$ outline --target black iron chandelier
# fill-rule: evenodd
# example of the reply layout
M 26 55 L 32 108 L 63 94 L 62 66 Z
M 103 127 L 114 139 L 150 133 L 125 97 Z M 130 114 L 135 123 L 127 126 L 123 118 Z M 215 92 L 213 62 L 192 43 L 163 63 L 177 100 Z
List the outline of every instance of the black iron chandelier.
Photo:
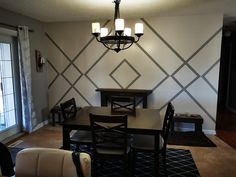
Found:
M 112 29 L 110 33 L 108 32 L 108 28 L 100 28 L 100 23 L 96 22 L 92 24 L 92 33 L 96 38 L 97 41 L 101 43 L 107 48 L 115 51 L 118 53 L 119 51 L 127 49 L 132 46 L 133 43 L 137 43 L 142 35 L 143 35 L 143 24 L 141 23 L 136 23 L 135 26 L 135 30 L 136 40 L 135 37 L 131 36 L 131 28 L 129 28 L 125 27 L 124 23 L 124 19 L 120 19 L 119 5 L 121 0 L 114 0 L 115 6 L 114 23 L 115 29 L 113 33 L 112 34 Z

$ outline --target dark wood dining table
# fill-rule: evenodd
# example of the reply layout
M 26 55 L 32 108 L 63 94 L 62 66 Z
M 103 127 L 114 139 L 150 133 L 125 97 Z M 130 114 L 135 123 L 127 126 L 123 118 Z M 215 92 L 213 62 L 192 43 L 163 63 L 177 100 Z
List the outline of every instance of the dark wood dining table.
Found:
M 134 115 L 128 115 L 128 125 L 127 130 L 128 134 L 134 134 L 153 135 L 155 138 L 155 148 L 158 149 L 159 147 L 159 135 L 162 129 L 162 122 L 160 116 L 160 111 L 157 109 L 152 109 L 136 108 L 136 114 Z M 70 148 L 70 132 L 73 130 L 91 130 L 90 124 L 89 113 L 97 114 L 102 115 L 112 115 L 110 107 L 94 107 L 88 106 L 90 107 L 85 107 L 78 111 L 75 118 L 70 118 L 72 119 L 65 120 L 62 122 L 63 134 L 63 149 L 65 149 L 69 150 Z M 159 164 L 155 164 L 158 165 L 159 167 Z

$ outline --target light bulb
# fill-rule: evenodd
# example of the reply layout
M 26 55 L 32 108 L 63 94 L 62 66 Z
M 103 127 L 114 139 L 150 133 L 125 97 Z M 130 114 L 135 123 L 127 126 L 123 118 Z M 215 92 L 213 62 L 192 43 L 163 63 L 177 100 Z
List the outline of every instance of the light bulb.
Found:
M 131 36 L 131 28 L 125 28 L 124 31 L 124 36 Z
M 143 34 L 143 24 L 141 23 L 136 23 L 135 26 L 135 34 Z
M 123 31 L 124 29 L 124 19 L 115 19 L 115 31 Z
M 94 23 L 92 23 L 92 33 L 100 33 L 100 23 L 96 22 Z
M 100 37 L 104 37 L 108 35 L 108 28 L 101 28 L 101 32 Z

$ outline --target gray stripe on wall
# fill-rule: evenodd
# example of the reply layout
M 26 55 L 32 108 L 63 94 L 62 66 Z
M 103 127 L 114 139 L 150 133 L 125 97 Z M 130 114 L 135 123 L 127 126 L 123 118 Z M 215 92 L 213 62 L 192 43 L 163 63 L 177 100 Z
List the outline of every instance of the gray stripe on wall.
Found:
M 142 52 L 143 50 L 143 52 L 156 66 L 166 75 L 161 81 L 156 84 L 155 85 L 152 89 L 153 91 L 157 89 L 168 77 L 169 76 L 167 72 L 157 63 L 155 59 L 153 59 L 151 55 L 140 45 L 138 43 L 136 44 L 139 48 L 139 50 L 140 48 Z
M 88 43 L 87 41 L 87 43 L 78 53 L 73 59 L 72 62 L 74 62 L 85 50 L 92 42 L 94 39 L 95 41 L 95 37 L 92 37 L 89 41 Z M 110 21 L 111 20 L 108 20 L 101 26 L 105 27 Z
M 48 41 L 51 41 L 54 45 L 65 57 L 69 62 L 70 60 L 70 58 L 68 56 L 58 45 L 50 36 L 47 32 L 45 32 L 45 36 L 50 40 Z
M 100 88 L 95 84 L 96 83 L 92 81 L 92 80 L 88 75 L 88 74 L 97 63 L 109 52 L 109 49 L 106 49 L 105 52 L 102 53 L 102 54 L 93 64 L 85 73 L 86 79 L 87 77 L 96 88 Z
M 190 94 L 186 89 L 196 81 L 200 76 L 198 73 L 189 63 L 194 57 L 197 54 L 211 41 L 213 40 L 215 36 L 221 32 L 222 28 L 219 29 L 207 40 L 185 61 L 184 59 L 168 42 L 151 26 L 146 20 L 142 18 L 142 20 L 157 37 L 174 53 L 178 58 L 182 60 L 183 64 L 174 71 L 171 76 L 175 81 L 182 89 L 181 91 L 177 93 L 174 97 L 173 97 L 168 101 L 172 101 L 177 97 L 184 91 L 188 94 L 197 105 L 208 115 L 213 122 L 215 122 L 214 118 L 210 115 L 204 107 Z M 196 76 L 191 82 L 184 87 L 174 76 L 176 74 L 186 65 Z M 146 55 L 149 55 L 138 43 L 137 45 L 143 50 Z M 167 101 L 167 103 L 163 105 L 160 109 L 163 109 L 168 103 Z M 212 85 L 208 82 L 210 81 L 206 81 L 211 88 L 212 88 Z M 207 70 L 211 70 L 211 66 L 210 68 Z M 202 77 L 206 79 L 203 80 L 207 80 L 205 77 Z M 152 56 L 148 57 L 150 58 Z M 157 87 L 154 89 L 155 90 Z
M 206 76 L 220 61 L 220 59 L 218 59 L 208 70 L 204 73 L 202 77 L 212 89 L 216 94 L 218 93 L 217 88 L 216 88 L 207 80 Z
M 50 67 L 51 65 L 52 69 L 56 72 L 56 76 L 55 77 L 51 82 L 52 83 L 49 83 L 48 87 L 49 89 L 59 76 L 60 74 L 59 73 L 53 65 L 48 59 L 47 61 Z
M 120 88 L 124 89 L 124 88 L 119 82 L 113 75 L 122 64 L 124 63 L 128 64 L 131 69 L 137 74 L 137 78 L 136 76 L 125 88 L 126 89 L 130 87 L 141 75 L 126 59 L 123 59 L 114 69 L 109 75 L 120 87 Z

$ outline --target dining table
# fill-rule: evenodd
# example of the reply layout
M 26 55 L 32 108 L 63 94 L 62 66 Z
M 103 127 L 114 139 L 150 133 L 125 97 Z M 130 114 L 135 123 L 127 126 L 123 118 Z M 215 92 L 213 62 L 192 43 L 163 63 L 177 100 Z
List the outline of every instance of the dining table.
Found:
M 155 149 L 159 149 L 159 136 L 162 129 L 162 121 L 160 115 L 160 110 L 156 109 L 152 109 L 148 108 L 149 109 L 141 108 L 136 108 L 136 113 L 137 114 L 133 115 L 128 114 L 128 118 L 127 133 L 132 135 L 133 134 L 151 135 L 155 137 L 154 139 L 155 143 Z M 81 109 L 77 112 L 75 117 L 65 120 L 62 122 L 63 136 L 63 147 L 61 148 L 68 150 L 70 149 L 70 132 L 73 130 L 91 130 L 89 114 L 91 113 L 101 115 L 113 115 L 115 114 L 111 112 L 111 108 L 109 107 L 86 106 Z M 159 163 L 157 159 L 156 164 L 159 168 Z M 154 155 L 158 156 L 158 152 Z

